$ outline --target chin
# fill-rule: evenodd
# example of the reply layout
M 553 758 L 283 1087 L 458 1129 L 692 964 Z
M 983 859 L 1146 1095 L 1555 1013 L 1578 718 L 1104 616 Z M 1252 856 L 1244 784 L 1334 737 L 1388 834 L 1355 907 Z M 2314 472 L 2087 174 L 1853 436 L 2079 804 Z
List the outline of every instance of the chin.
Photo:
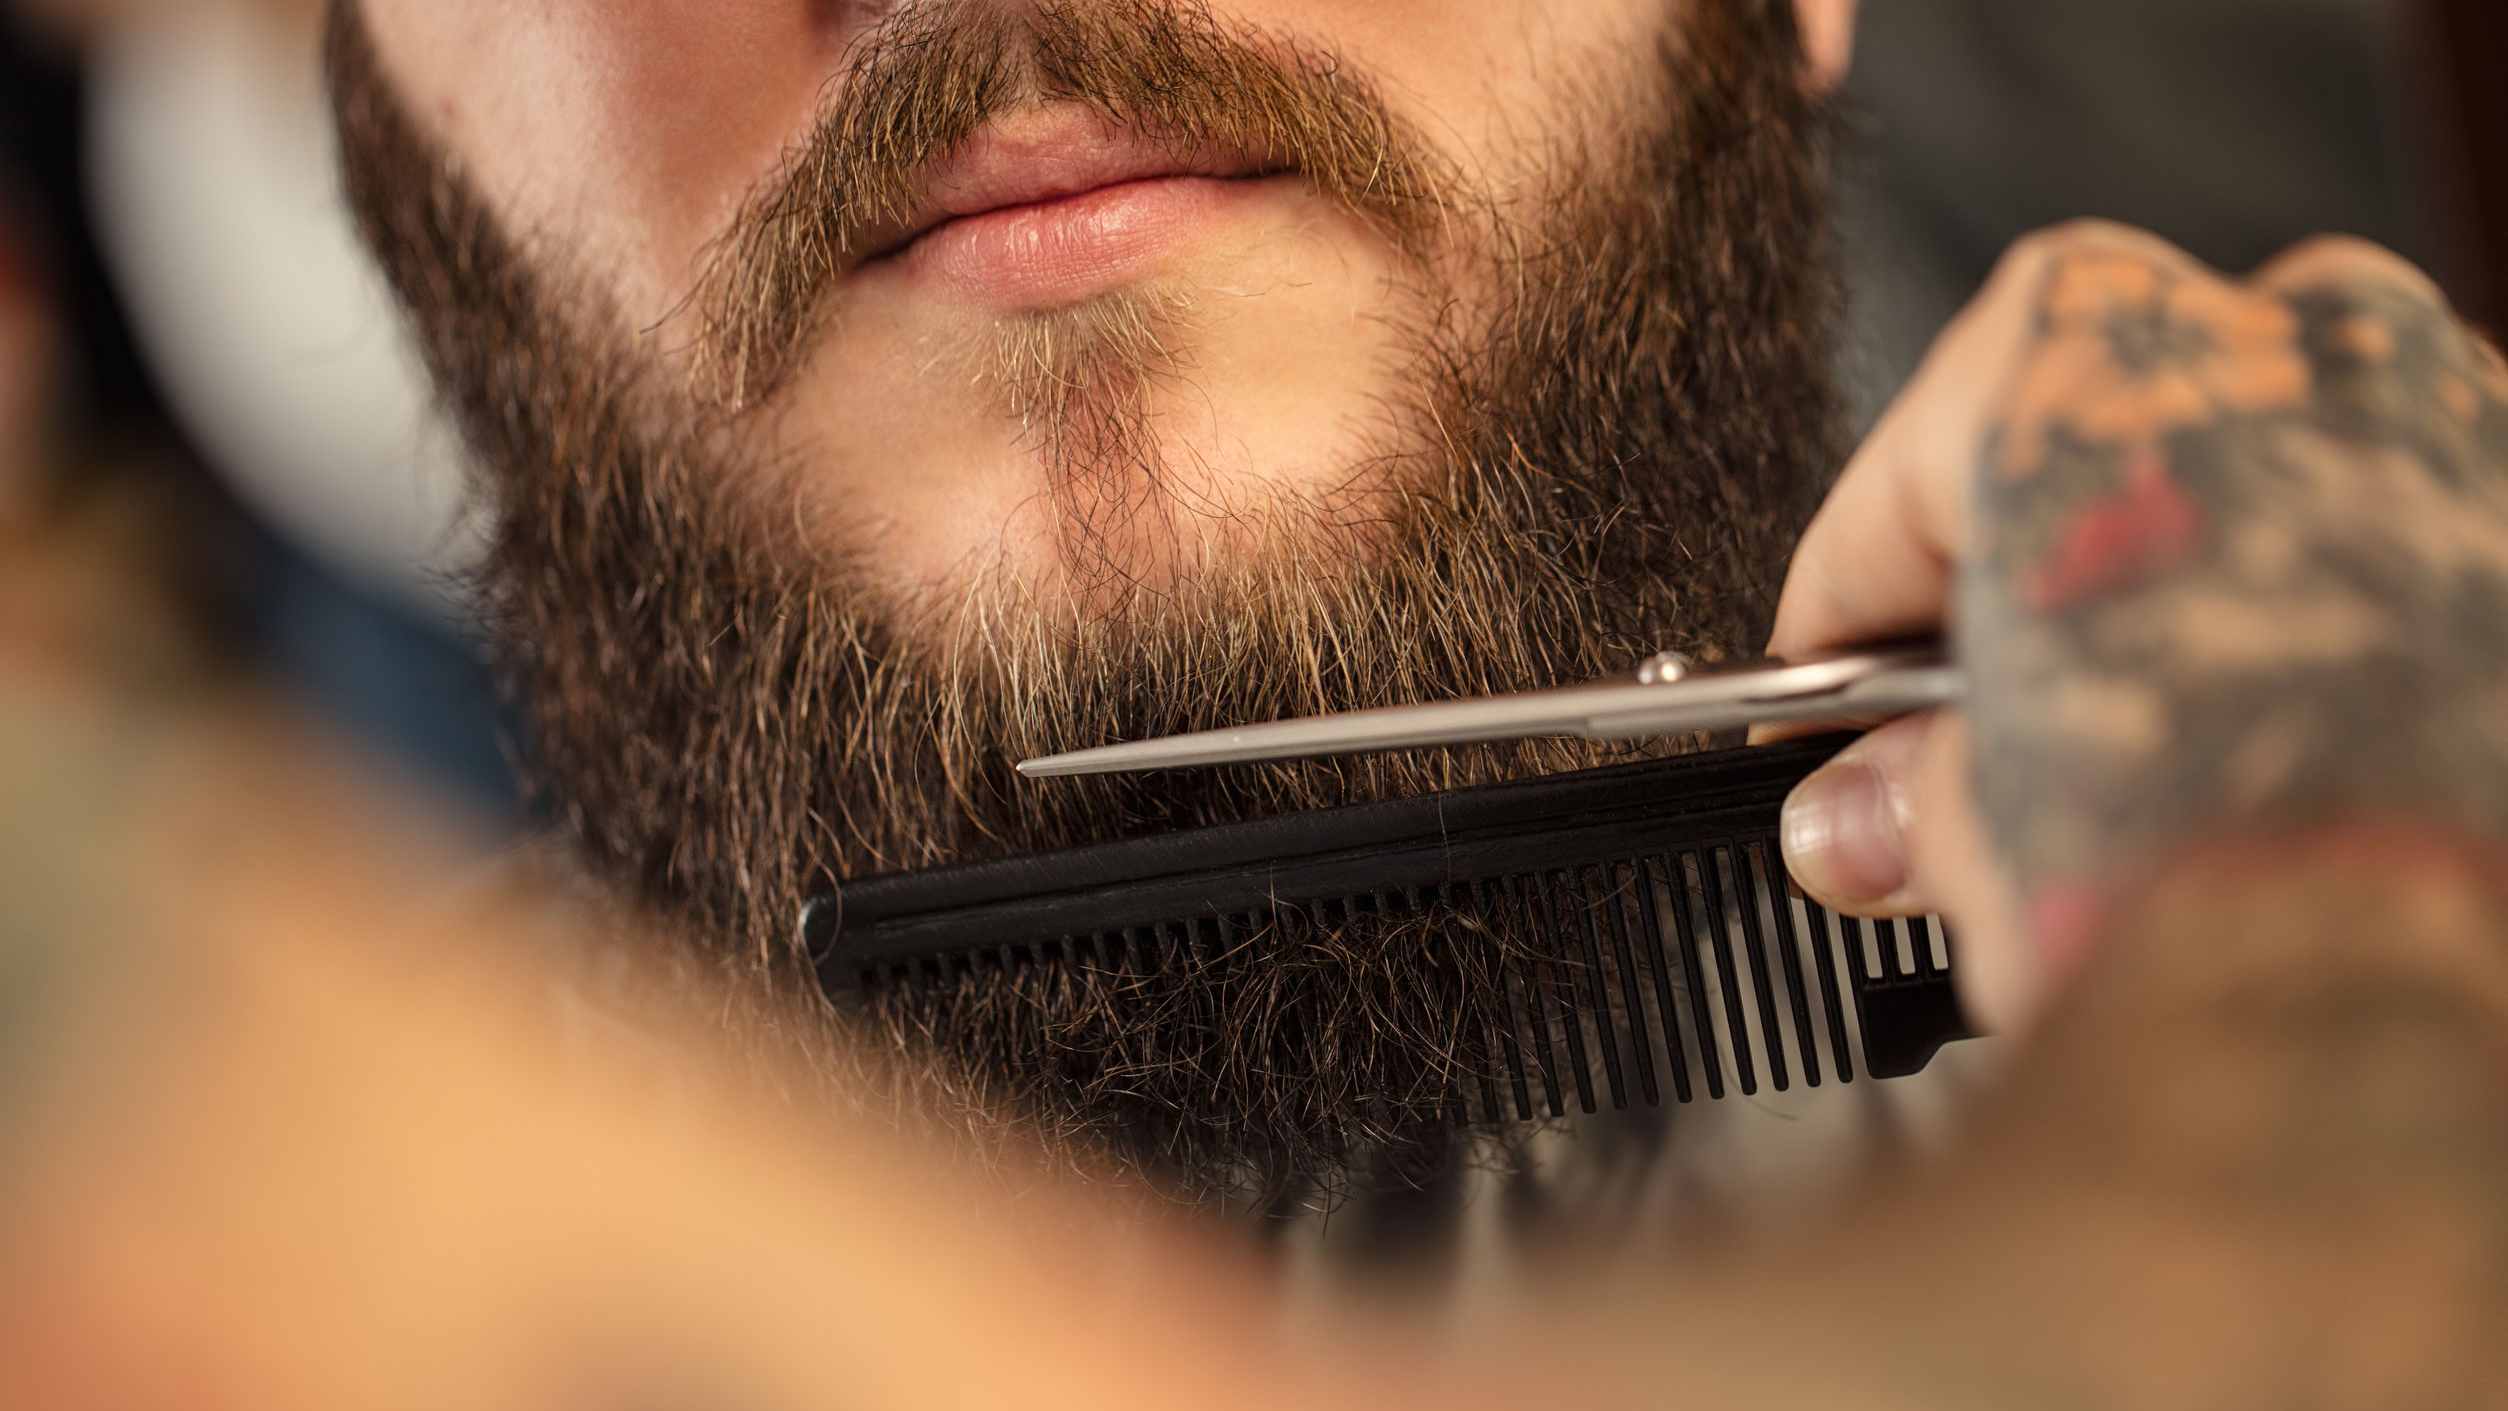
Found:
M 770 514 L 792 499 L 823 542 L 892 586 L 924 600 L 985 589 L 1104 610 L 1139 594 L 1172 592 L 1290 551 L 1359 554 L 1421 452 L 1404 355 L 1390 345 L 1391 318 L 1349 311 L 1347 268 L 1301 282 L 1273 269 L 1277 289 L 1257 294 L 1161 280 L 1046 314 L 888 320 L 884 310 L 850 311 L 839 334 L 790 391 L 791 409 L 775 419 L 777 447 L 757 464 L 788 467 L 789 492 L 766 497 Z M 1326 285 L 1342 285 L 1342 319 L 1373 336 L 1318 339 L 1314 304 L 1335 298 Z

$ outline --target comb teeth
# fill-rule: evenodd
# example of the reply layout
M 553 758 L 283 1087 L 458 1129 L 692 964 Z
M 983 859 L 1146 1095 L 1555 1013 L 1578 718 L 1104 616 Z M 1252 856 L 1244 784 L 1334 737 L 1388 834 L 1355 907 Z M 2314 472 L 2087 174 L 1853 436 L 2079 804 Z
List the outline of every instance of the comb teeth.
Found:
M 1673 760 L 848 884 L 814 899 L 802 926 L 830 994 L 881 995 L 938 1017 L 939 999 L 973 983 L 1147 990 L 1146 978 L 1222 974 L 1314 927 L 1436 925 L 1457 944 L 1489 947 L 1487 962 L 1423 971 L 1413 1003 L 1462 1027 L 1479 1062 L 1453 1076 L 1456 1115 L 1495 1122 L 1792 1088 L 1917 1072 L 1943 1042 L 1966 1035 L 1952 990 L 1950 941 L 1936 919 L 1868 922 L 1833 915 L 1795 892 L 1784 873 L 1774 827 L 1786 790 L 1838 747 L 1834 739 Z
M 1770 864 L 1780 856 L 1773 836 L 1759 836 L 1508 877 L 1452 890 L 1458 915 L 1530 908 L 1534 933 L 1552 941 L 1547 953 L 1503 961 L 1506 1005 L 1489 1047 L 1497 1062 L 1468 1095 L 1474 1117 L 1502 1120 L 1644 1105 L 1852 1081 L 1859 1071 L 1886 1078 L 1920 1070 L 1940 1037 L 1957 1035 L 1944 932 L 1931 918 L 1875 924 L 1872 934 L 1793 893 Z M 1863 1028 L 1876 1028 L 1890 1039 L 1868 1047 Z

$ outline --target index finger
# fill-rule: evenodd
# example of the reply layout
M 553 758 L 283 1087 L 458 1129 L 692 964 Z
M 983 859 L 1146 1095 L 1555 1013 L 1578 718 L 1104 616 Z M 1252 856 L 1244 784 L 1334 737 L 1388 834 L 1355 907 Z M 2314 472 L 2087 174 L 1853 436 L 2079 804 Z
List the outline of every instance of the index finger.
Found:
M 2038 298 L 2052 266 L 2064 256 L 2095 252 L 2126 255 L 2174 267 L 2191 266 L 2192 258 L 2154 236 L 2105 223 L 2082 223 L 2035 235 L 2012 247 L 1978 296 L 1945 331 L 1844 471 L 1796 549 L 1779 603 L 1769 654 L 1789 658 L 1931 630 L 1944 621 L 1954 564 L 1973 543 L 1971 482 L 1980 448 L 2036 326 Z

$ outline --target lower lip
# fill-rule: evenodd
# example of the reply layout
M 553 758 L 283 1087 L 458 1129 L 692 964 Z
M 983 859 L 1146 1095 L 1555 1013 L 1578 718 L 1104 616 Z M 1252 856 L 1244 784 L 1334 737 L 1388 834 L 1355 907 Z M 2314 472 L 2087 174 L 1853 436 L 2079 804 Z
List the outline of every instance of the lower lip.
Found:
M 1147 179 L 1099 188 L 1073 196 L 954 219 L 925 233 L 900 255 L 901 264 L 979 301 L 1016 308 L 1051 308 L 1095 297 L 1149 274 L 1174 251 L 1259 190 L 1262 180 L 1180 176 Z

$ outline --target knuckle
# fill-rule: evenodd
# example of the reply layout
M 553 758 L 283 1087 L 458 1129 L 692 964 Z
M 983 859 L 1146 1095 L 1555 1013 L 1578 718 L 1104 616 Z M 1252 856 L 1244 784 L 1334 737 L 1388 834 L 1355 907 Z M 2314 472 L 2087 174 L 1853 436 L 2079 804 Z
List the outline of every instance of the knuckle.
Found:
M 2257 273 L 2254 283 L 2273 290 L 2322 289 L 2338 291 L 2378 285 L 2398 289 L 2428 302 L 2443 303 L 2443 296 L 2430 278 L 2408 260 L 2381 245 L 2353 235 L 2329 234 L 2312 237 L 2282 252 Z
M 2015 253 L 2044 260 L 2092 253 L 2142 259 L 2157 265 L 2182 266 L 2197 263 L 2186 252 L 2164 239 L 2145 230 L 2102 218 L 2087 217 L 2073 219 L 2038 229 L 2022 237 L 2013 248 Z
M 2337 262 L 2394 260 L 2398 258 L 2383 247 L 2362 237 L 2340 233 L 2321 233 L 2297 242 L 2278 255 L 2272 263 L 2279 265 L 2315 261 L 2332 261 Z
M 2056 249 L 2163 243 L 2148 233 L 2116 221 L 2095 217 L 2080 217 L 2058 222 L 2039 229 L 2023 237 L 2023 243 L 2036 243 Z
M 2105 234 L 2105 222 L 2080 220 L 2034 230 L 2022 236 L 2005 251 L 1996 268 L 1996 283 L 2033 278 L 2068 256 L 2088 248 Z
M 2006 298 L 2031 299 L 2052 272 L 2080 259 L 2122 260 L 2177 274 L 2194 274 L 2210 280 L 2219 276 L 2178 246 L 2150 232 L 2107 219 L 2086 216 L 2046 226 L 2022 236 L 2005 251 L 1988 283 L 1988 289 Z

